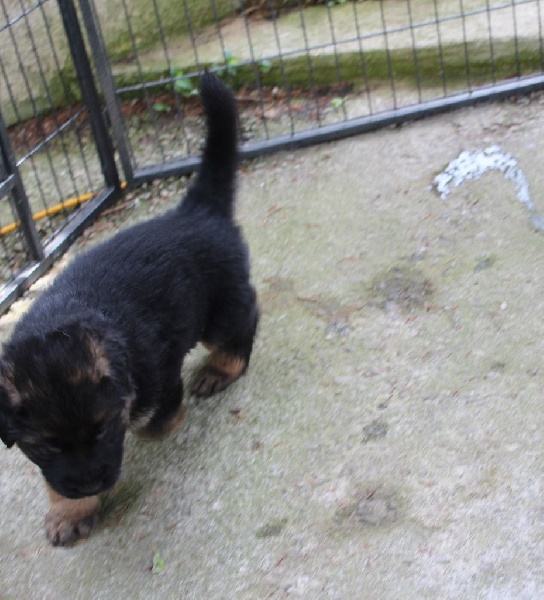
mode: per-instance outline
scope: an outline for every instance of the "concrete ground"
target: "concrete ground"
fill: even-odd
[[[544,155],[544,96],[475,108],[311,149],[272,156],[243,166],[238,214],[251,247],[254,279],[260,295],[263,316],[252,364],[246,376],[221,395],[206,402],[188,398],[186,425],[170,439],[153,445],[128,437],[123,475],[118,488],[107,496],[101,525],[90,539],[69,549],[50,548],[42,531],[47,501],[39,473],[17,450],[0,449],[0,596],[3,600],[146,599],[261,599],[290,597],[310,599],[443,599],[530,600],[544,597],[543,413],[544,235],[533,229],[526,206],[517,201],[514,184],[495,172],[461,185],[443,201],[432,187],[433,177],[461,152],[497,144],[515,157],[529,182],[536,208],[544,213],[544,174],[540,157]],[[4,339],[25,301],[1,319],[1,334]],[[186,363],[187,379],[203,354],[197,351]],[[107,229],[112,213],[93,229]],[[139,204],[153,206],[145,189]]]

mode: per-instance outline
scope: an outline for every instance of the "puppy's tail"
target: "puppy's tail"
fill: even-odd
[[[195,182],[191,187],[180,208],[184,212],[199,208],[206,208],[215,214],[230,218],[233,212],[233,203],[234,199],[237,162],[237,135],[238,115],[234,96],[218,78],[207,72],[202,75],[200,82],[200,94],[207,121],[208,130],[200,168]]]

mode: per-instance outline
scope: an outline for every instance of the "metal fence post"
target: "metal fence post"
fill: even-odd
[[[11,193],[13,199],[14,207],[20,222],[28,253],[30,259],[37,262],[43,258],[44,252],[33,220],[32,211],[22,181],[16,162],[15,156],[12,149],[6,126],[1,113],[0,114],[0,163],[2,166],[2,177],[0,183],[0,197]]]
[[[108,111],[115,143],[126,180],[130,185],[134,178],[132,155],[124,120],[116,93],[116,89],[106,48],[101,31],[94,0],[79,0],[84,25],[88,38],[95,66]]]
[[[73,0],[57,0],[69,45],[85,104],[88,111],[90,123],[105,179],[107,185],[116,188],[121,187],[114,155],[114,149],[102,115],[100,100],[95,84],[90,62],[87,55],[82,33]]]

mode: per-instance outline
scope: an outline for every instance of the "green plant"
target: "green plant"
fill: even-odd
[[[226,47],[224,50],[224,59],[227,69],[228,74],[232,76],[236,76],[236,67],[238,66],[239,62]]]
[[[181,96],[187,98],[198,95],[198,89],[191,77],[184,76],[183,70],[179,68],[170,68],[170,76],[172,83],[167,84],[166,87],[168,90],[172,90]],[[172,109],[172,107],[164,103],[155,103],[152,108],[155,112],[164,113],[169,113]]]
[[[156,112],[164,113],[168,113],[171,111],[171,107],[169,105],[162,103],[154,103],[152,109]]]
[[[338,97],[334,97],[330,102],[330,104],[333,108],[337,109],[341,107],[345,102],[345,98]]]
[[[263,60],[258,61],[259,71],[260,69],[261,73],[266,74],[270,71],[272,67],[272,63],[270,60],[266,59],[261,59]]]
[[[183,97],[189,97],[193,96],[198,95],[198,90],[193,82],[192,78],[185,76],[182,69],[172,69],[170,70],[170,74],[173,79],[173,90],[177,93]]]

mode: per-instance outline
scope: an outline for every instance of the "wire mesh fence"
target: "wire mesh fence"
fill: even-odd
[[[243,116],[242,128],[247,151],[260,151],[297,141],[334,137],[359,126],[364,128],[466,100],[503,91],[509,93],[542,83],[542,3],[534,0],[407,0],[359,1],[251,0],[230,5],[213,0],[196,3],[186,0],[176,4],[181,24],[174,26],[168,0],[153,2],[148,26],[156,36],[142,35],[135,21],[135,1],[112,0],[107,8],[125,20],[127,36],[123,53],[113,41],[116,29],[108,26],[106,11],[97,10],[97,27],[105,32],[105,71],[103,80],[108,78],[124,116],[125,131],[118,130],[117,141],[119,148],[124,142],[135,172],[148,176],[163,172],[165,163],[194,152],[199,142],[199,126],[192,123],[198,74],[204,67],[217,71],[236,88]],[[207,18],[196,10],[208,9]],[[218,20],[226,11],[229,17]]]
[[[117,169],[128,186],[157,177],[192,171],[197,164],[202,135],[202,119],[197,95],[199,74],[205,68],[214,71],[235,89],[240,111],[244,156],[251,156],[278,148],[327,140],[487,99],[541,88],[544,81],[542,35],[544,5],[536,0],[78,0],[0,0],[0,106],[5,132],[0,141],[0,280],[18,293],[30,282],[24,272],[40,273],[109,197],[120,189]]]

